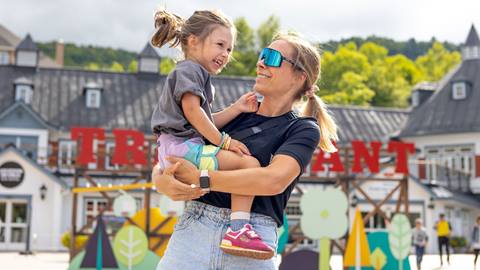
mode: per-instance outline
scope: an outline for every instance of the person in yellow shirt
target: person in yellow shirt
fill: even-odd
[[[436,229],[438,238],[438,245],[441,265],[443,265],[443,260],[442,255],[443,257],[442,247],[445,246],[447,257],[447,263],[450,264],[449,255],[449,239],[452,228],[449,222],[445,219],[445,215],[443,213],[439,215],[439,219],[436,223],[434,228]]]

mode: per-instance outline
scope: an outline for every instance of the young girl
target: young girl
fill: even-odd
[[[254,112],[258,109],[255,93],[247,93],[231,106],[218,113],[211,113],[211,105],[216,91],[211,83],[211,74],[218,74],[230,59],[234,44],[236,33],[235,25],[219,11],[197,11],[187,20],[163,10],[155,12],[155,22],[156,32],[152,38],[152,45],[159,47],[170,42],[172,47],[180,45],[185,57],[167,77],[157,105],[152,115],[151,124],[153,131],[157,136],[159,164],[162,169],[170,165],[165,157],[174,156],[185,158],[202,170],[228,170],[260,167],[259,162],[251,156],[249,151],[243,143],[233,139],[227,134],[219,131],[223,126],[243,112]],[[220,246],[225,252],[236,255],[269,260],[274,254],[274,249],[265,244],[249,223],[250,213],[253,197],[231,194],[231,222]],[[204,138],[211,144],[205,145]]]

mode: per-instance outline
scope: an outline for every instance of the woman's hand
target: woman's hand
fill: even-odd
[[[155,185],[158,192],[164,194],[174,201],[186,201],[196,199],[206,194],[206,192],[201,190],[199,187],[192,188],[190,185],[183,183],[174,178],[174,175],[177,171],[181,164],[182,163],[174,163],[174,165],[165,169],[162,174],[158,164],[153,168],[152,173],[152,180]]]
[[[232,106],[240,112],[256,112],[258,109],[258,103],[256,95],[254,92],[248,92],[239,98]]]
[[[175,179],[177,179],[185,184],[190,185],[194,184],[197,187],[199,187],[199,183],[200,173],[196,166],[189,161],[182,158],[172,157],[167,157],[166,159],[171,163],[176,165],[175,167],[174,176],[175,174]]]

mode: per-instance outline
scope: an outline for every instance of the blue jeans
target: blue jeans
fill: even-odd
[[[275,269],[274,260],[259,260],[235,256],[224,253],[219,247],[222,239],[230,223],[230,209],[216,207],[196,201],[189,201],[183,214],[179,219],[175,226],[173,234],[170,239],[166,250],[157,267],[157,270],[243,270],[261,269],[264,270]],[[261,214],[251,213],[250,223],[266,243],[276,249],[277,245],[277,233],[275,221],[270,217]]]
[[[415,245],[415,246],[416,255],[417,267],[420,266],[422,261],[425,249],[425,247],[423,246]]]

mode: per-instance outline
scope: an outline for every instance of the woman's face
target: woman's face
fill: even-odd
[[[257,63],[257,73],[256,82],[254,86],[254,90],[266,97],[273,96],[283,96],[287,95],[293,98],[303,84],[306,78],[304,74],[293,68],[292,64],[286,61],[282,61],[281,67],[270,67],[265,65],[263,60],[259,60]],[[276,40],[269,45],[268,47],[278,51],[286,58],[291,59],[295,59],[294,54],[294,49],[287,41],[281,40]]]

